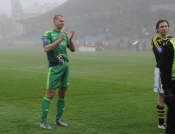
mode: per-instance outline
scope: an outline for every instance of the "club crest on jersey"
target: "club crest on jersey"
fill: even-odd
[[[51,86],[54,86],[54,82],[53,83],[52,81]]]
[[[162,48],[163,47],[159,46],[158,45],[157,50],[160,54],[162,52]]]
[[[46,37],[44,37],[44,44],[47,45],[48,43],[48,38]]]

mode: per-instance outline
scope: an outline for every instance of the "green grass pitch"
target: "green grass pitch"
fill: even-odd
[[[68,127],[64,127],[56,126],[54,123],[56,111],[56,105],[57,95],[55,95],[51,102],[50,110],[48,116],[48,124],[54,128],[50,131],[44,130],[39,127],[41,111],[41,102],[45,92],[47,72],[47,64],[46,55],[42,47],[1,47],[0,48],[0,130],[0,134],[80,134],[164,134],[164,131],[158,130],[157,125],[158,122],[157,118],[156,105],[158,94],[153,93],[153,74],[155,65],[155,61],[153,53],[149,51],[145,52],[110,51],[90,52],[81,52],[69,53],[70,61],[70,87],[67,92],[66,97],[66,107],[63,118],[68,124]]]

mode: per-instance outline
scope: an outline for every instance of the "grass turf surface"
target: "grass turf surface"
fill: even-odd
[[[66,134],[164,134],[164,131],[158,129],[157,126],[158,121],[157,118],[156,105],[158,94],[153,93],[153,75],[155,64],[154,56],[152,52],[140,52],[114,51],[86,52],[81,52],[69,53],[70,61],[70,87],[67,92],[66,99],[66,107],[63,118],[68,124],[66,128],[54,125],[56,110],[56,105],[57,95],[52,99],[48,116],[48,123],[53,129],[49,131],[39,128],[40,117],[41,113],[41,102],[45,92],[47,72],[47,64],[46,55],[42,47],[38,47],[34,48],[30,47],[2,47],[1,45],[0,50],[0,120],[1,118],[0,133],[3,134],[59,134],[57,133]]]

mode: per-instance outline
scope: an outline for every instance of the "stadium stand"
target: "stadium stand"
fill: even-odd
[[[119,39],[122,38],[123,42],[120,44],[122,48],[127,48],[127,41],[129,37],[133,43],[134,41],[139,40],[142,45],[144,40],[149,40],[156,34],[155,25],[158,19],[163,18],[169,20],[171,27],[170,33],[173,37],[175,34],[174,29],[175,19],[173,19],[173,15],[175,11],[170,8],[170,10],[161,9],[159,4],[166,3],[161,0],[160,1],[154,0],[149,2],[144,0],[140,1],[131,2],[130,0],[125,1],[119,0],[117,2],[114,0],[109,1],[107,0],[96,0],[90,1],[92,0],[87,1],[77,0],[69,0],[61,5],[55,7],[47,12],[43,12],[37,15],[32,16],[23,18],[16,20],[23,25],[25,30],[23,34],[17,39],[20,40],[30,41],[36,42],[41,40],[41,36],[44,31],[52,28],[52,20],[54,15],[58,13],[64,15],[68,29],[71,28],[75,29],[76,33],[75,37],[75,41],[79,41],[80,45],[84,45],[84,42],[87,41],[91,44],[98,41],[103,41],[108,43],[112,47],[119,43]],[[171,6],[175,2],[171,0],[169,0]],[[146,46],[146,49],[151,49],[151,48]],[[158,10],[154,11],[152,9],[156,10],[156,5]],[[69,9],[69,11],[66,10]]]

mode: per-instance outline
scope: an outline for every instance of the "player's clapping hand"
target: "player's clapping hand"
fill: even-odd
[[[69,34],[69,39],[71,40],[73,38],[74,34],[74,30],[71,30]]]
[[[68,29],[63,29],[63,31],[60,39],[61,39],[62,42],[64,39],[65,34],[67,30]]]

